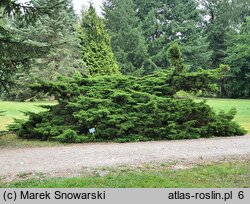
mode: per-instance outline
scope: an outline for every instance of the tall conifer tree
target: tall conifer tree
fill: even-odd
[[[30,14],[30,9],[28,14],[27,9],[21,10],[21,6],[13,1],[7,0],[0,3],[0,95],[4,91],[8,91],[16,84],[13,76],[15,76],[16,72],[20,72],[24,70],[26,71],[30,69],[30,64],[31,60],[37,57],[40,57],[44,50],[45,46],[41,44],[24,38],[21,32],[17,32],[19,31],[14,29],[11,23],[13,20],[17,21],[21,21],[27,23],[28,21],[24,16]]]
[[[146,71],[144,68],[145,63],[147,59],[147,48],[144,36],[142,31],[141,24],[136,14],[136,8],[133,0],[105,0],[103,8],[106,26],[111,34],[111,42],[113,51],[121,69],[121,72],[125,74],[142,74]]]
[[[195,68],[198,67],[206,67],[209,59],[208,47],[208,43],[206,43],[206,38],[204,37],[201,23],[202,18],[199,12],[197,0],[174,0],[170,1],[158,0],[155,1],[151,0],[135,0],[137,9],[137,14],[142,22],[142,26],[148,46],[148,52],[150,57],[157,67],[164,69],[169,66],[166,54],[166,51],[172,41],[179,40],[180,44],[183,49],[183,56],[186,63]]]
[[[24,24],[22,20],[18,19],[13,21],[11,25],[16,36],[24,42],[29,42],[29,44],[38,45],[43,45],[43,54],[31,61],[31,69],[27,72],[19,72],[15,75],[15,80],[18,85],[6,96],[12,99],[17,99],[24,100],[35,96],[26,85],[36,82],[36,79],[42,79],[57,80],[58,75],[63,75],[70,76],[77,71],[80,71],[79,58],[79,42],[75,28],[77,19],[71,4],[71,0],[65,0],[61,1],[55,0],[32,0],[31,2],[35,8],[44,8],[43,12],[39,14],[31,24]],[[26,59],[30,61],[31,56],[28,51],[26,54]],[[32,48],[33,54],[37,53],[40,49]],[[22,52],[21,56],[25,54]]]
[[[230,34],[237,32],[241,29],[241,27],[246,21],[246,16],[250,15],[249,2],[248,0],[236,0],[232,1],[228,0],[200,0],[200,4],[202,5],[205,32],[208,39],[209,45],[209,49],[211,52],[211,68],[215,68],[219,66],[219,64],[223,63],[225,58],[227,55],[226,51],[233,43],[231,38],[230,40]]]
[[[246,22],[243,26],[240,32],[234,36],[233,41],[235,42],[233,46],[229,47],[227,50],[227,57],[225,58],[225,62],[230,65],[230,71],[228,76],[224,82],[223,87],[225,92],[221,94],[231,97],[250,97],[250,16],[246,18]]]
[[[116,61],[113,53],[111,47],[110,41],[110,37],[105,29],[103,21],[97,14],[95,9],[91,3],[88,10],[82,13],[82,18],[79,30],[80,43],[81,47],[81,57],[84,67],[88,69],[88,74],[93,75],[107,75],[119,73],[119,67]]]
[[[79,43],[76,31],[76,26],[77,18],[75,14],[73,9],[71,0],[65,0],[60,4],[52,8],[49,15],[44,14],[38,19],[34,25],[27,28],[29,30],[28,37],[37,41],[46,43],[50,49],[48,53],[45,57],[40,59],[35,62],[34,66],[37,70],[34,70],[34,74],[38,77],[41,72],[41,76],[50,79],[55,80],[59,74],[68,76],[79,70],[79,52],[78,45]],[[38,7],[45,7],[50,8],[58,2],[58,0],[32,0],[33,4]]]

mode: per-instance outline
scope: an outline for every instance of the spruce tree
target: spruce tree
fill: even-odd
[[[47,46],[42,43],[37,42],[27,38],[19,28],[15,30],[12,24],[14,20],[16,22],[21,25],[29,25],[35,21],[39,16],[46,14],[46,15],[51,14],[51,10],[64,2],[64,0],[56,1],[50,1],[54,3],[47,7],[43,5],[42,7],[38,7],[33,4],[32,7],[29,3],[20,3],[15,0],[1,0],[0,3],[0,69],[0,91],[8,91],[18,82],[14,81],[16,72],[28,71],[32,66],[30,66],[33,59],[41,57],[47,50]]]
[[[5,91],[9,91],[15,84],[13,77],[17,71],[28,70],[30,67],[30,62],[32,58],[39,56],[35,54],[37,54],[39,49],[39,45],[33,42],[28,41],[22,38],[22,36],[18,35],[10,24],[11,19],[19,20],[23,15],[20,9],[19,4],[15,4],[15,2],[7,0],[0,3],[0,95]],[[33,52],[36,48],[37,52]]]
[[[170,45],[171,42],[178,39],[183,49],[183,57],[188,65],[193,68],[200,67],[207,67],[208,61],[209,60],[208,43],[206,43],[206,37],[203,36],[203,31],[201,23],[202,18],[199,12],[197,1],[177,0],[168,1],[160,0],[154,1],[150,0],[136,1],[136,4],[138,12],[137,14],[141,20],[144,33],[148,46],[148,51],[150,58],[155,64],[158,67],[164,69],[169,65],[166,54],[166,51]]]
[[[234,43],[233,46],[229,47],[227,50],[227,57],[225,58],[225,62],[230,65],[230,70],[229,74],[225,80],[223,86],[225,91],[224,95],[231,97],[250,97],[250,17],[246,18],[246,22],[243,26],[240,33],[236,34],[233,39]]]
[[[12,27],[16,35],[24,41],[43,45],[43,54],[31,61],[31,69],[27,72],[19,71],[14,77],[16,84],[18,85],[9,92],[6,97],[10,99],[14,99],[25,100],[37,96],[26,86],[35,82],[38,80],[44,79],[57,80],[58,75],[70,76],[80,70],[79,56],[80,52],[78,47],[79,43],[75,27],[77,18],[75,14],[70,0],[60,1],[60,5],[57,0],[31,0],[32,3],[35,8],[44,8],[44,12],[48,8],[48,12],[40,13],[32,23],[28,25],[25,24],[19,19],[12,21]],[[33,49],[33,53],[37,53],[40,49]]]
[[[211,68],[215,68],[219,66],[219,64],[223,63],[225,58],[227,55],[227,48],[230,47],[233,42],[230,38],[230,34],[237,32],[241,29],[241,27],[246,21],[246,16],[250,15],[249,4],[249,0],[236,0],[232,1],[226,0],[201,0],[203,18],[204,20],[204,28],[209,44],[208,48],[211,53]]]
[[[80,43],[81,49],[81,58],[83,65],[83,67],[87,69],[89,75],[108,75],[115,74],[119,73],[119,67],[115,59],[113,52],[112,53],[110,38],[107,31],[105,29],[103,21],[97,14],[95,9],[91,3],[89,9],[82,13],[82,18],[79,30]]]
[[[106,26],[111,36],[111,43],[114,54],[120,66],[122,73],[134,75],[135,74],[144,74],[146,71],[143,66],[144,66],[147,60],[147,48],[144,36],[142,31],[141,24],[136,14],[136,8],[133,0],[105,0],[103,8]]]
[[[79,70],[79,58],[78,39],[76,31],[76,26],[77,18],[75,14],[73,9],[71,0],[65,0],[60,4],[52,8],[49,15],[41,15],[34,25],[28,27],[27,30],[29,30],[27,33],[28,37],[37,41],[46,43],[50,49],[46,56],[36,61],[33,65],[35,69],[34,68],[32,76],[40,77],[48,79],[55,80],[59,74],[69,76]],[[32,0],[32,3],[37,7],[47,7],[49,8],[58,3],[58,0]]]
[[[226,49],[226,32],[228,31],[229,23],[229,12],[226,12],[226,9],[229,9],[228,1],[224,0],[220,1],[214,0],[206,1],[206,0],[202,2],[203,6],[208,19],[206,23],[207,24],[206,29],[209,45],[209,51],[210,49],[212,53],[211,56],[211,68],[215,68],[219,66],[218,65],[222,63],[226,55],[225,53]]]

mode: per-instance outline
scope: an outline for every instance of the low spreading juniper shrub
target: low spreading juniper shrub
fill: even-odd
[[[16,121],[16,124],[11,126],[11,130],[16,132],[19,137],[26,138],[36,138],[42,140],[54,140],[71,143],[78,142],[107,141],[125,142],[132,141],[165,140],[201,138],[215,136],[225,136],[242,135],[246,133],[233,119],[236,113],[235,108],[227,113],[221,112],[217,114],[205,101],[200,102],[196,102],[190,99],[179,99],[172,97],[180,90],[196,92],[200,90],[207,91],[215,90],[214,82],[218,77],[222,75],[222,67],[214,70],[200,70],[191,73],[185,72],[177,73],[173,70],[161,72],[141,78],[119,75],[90,77],[77,75],[72,78],[61,77],[57,82],[41,82],[33,86],[34,90],[41,91],[55,95],[59,103],[54,106],[47,106],[48,111],[39,113],[29,113],[29,121]],[[96,132],[93,134],[88,133],[90,128],[95,128]]]

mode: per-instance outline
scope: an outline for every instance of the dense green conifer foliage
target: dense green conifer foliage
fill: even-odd
[[[183,58],[185,61],[185,65],[193,70],[200,68],[209,69],[214,69],[223,63],[233,67],[234,70],[239,70],[244,68],[235,64],[232,60],[228,60],[228,55],[232,56],[235,43],[238,43],[237,36],[245,23],[246,19],[250,12],[248,0],[237,0],[233,1],[227,0],[201,0],[197,1],[193,0],[173,0],[169,1],[161,0],[105,0],[103,7],[103,14],[105,22],[111,36],[111,42],[114,53],[121,68],[122,73],[127,74],[136,74],[145,75],[169,68],[170,63],[167,59],[166,51],[173,41],[178,40],[182,48]],[[231,72],[230,80],[221,80],[217,82],[220,87],[220,92],[216,93],[221,96],[232,97],[250,97],[243,91],[236,91],[236,89],[231,89],[230,81],[238,84],[244,84],[241,79]],[[239,58],[235,61],[243,62]],[[246,42],[248,47],[250,42]],[[243,70],[238,72],[244,73]]]
[[[92,6],[79,17],[75,14],[70,0],[27,0],[26,4],[13,0],[0,0],[0,86],[1,96],[10,99],[35,99],[25,84],[34,82],[36,78],[49,78],[55,80],[59,74],[69,76],[77,71],[94,75],[98,75],[118,73],[135,76],[143,76],[171,68],[172,64],[167,58],[168,49],[174,41],[178,41],[182,48],[182,57],[185,61],[185,66],[194,71],[200,68],[209,69],[217,68],[222,64],[226,64],[232,68],[227,77],[217,82],[220,88],[216,96],[231,97],[240,97],[249,98],[248,55],[247,47],[250,47],[249,41],[242,38],[249,38],[249,34],[246,30],[247,17],[250,13],[249,0],[173,0],[169,1],[163,0],[103,0],[103,13],[99,17]],[[79,32],[77,37],[74,27],[76,23]],[[7,95],[3,91],[12,89],[11,93]],[[18,89],[13,89],[15,84]]]
[[[208,68],[209,66],[208,62],[210,54],[208,51],[208,44],[206,41],[206,36],[203,36],[202,16],[198,8],[198,2],[193,0],[174,0],[170,1],[160,0],[135,0],[137,11],[137,15],[142,23],[144,35],[147,41],[149,57],[159,69],[166,69],[169,64],[167,60],[166,51],[170,45],[171,42],[178,39],[183,49],[183,57],[188,65],[193,68],[201,67]]]
[[[234,38],[234,45],[228,48],[227,51],[227,56],[225,59],[226,63],[231,65],[230,66],[230,71],[228,75],[225,79],[223,84],[222,85],[224,89],[224,94],[230,97],[250,97],[250,16],[246,19],[246,23],[243,26],[239,34],[235,35]]]
[[[179,47],[177,43],[175,42],[173,45],[168,48],[167,52],[169,61],[171,66],[173,66],[176,70],[178,72],[182,72],[184,68],[184,66],[183,61],[184,61],[181,55],[181,52]]]
[[[129,74],[133,75],[135,74],[140,75],[144,75],[150,71],[146,70],[148,59],[146,42],[142,30],[141,23],[136,15],[136,7],[133,0],[108,0],[104,2],[103,10],[105,19],[106,26],[109,31],[111,38],[112,49],[121,69],[122,74]]]
[[[87,69],[89,75],[97,75],[114,74],[119,73],[119,67],[115,59],[112,51],[110,42],[110,38],[106,30],[105,30],[103,21],[97,14],[92,4],[91,4],[88,10],[82,13],[82,17],[81,24],[79,30],[80,41],[81,51],[81,58],[83,63],[83,67]]]
[[[204,23],[205,34],[206,34],[209,44],[209,49],[211,52],[211,68],[215,68],[219,66],[219,64],[225,62],[224,60],[227,55],[226,50],[233,44],[233,40],[229,38],[231,32],[238,32],[241,27],[246,21],[246,16],[250,15],[249,0],[236,0],[232,1],[228,0],[201,0],[202,9],[204,17],[203,19]]]
[[[66,2],[69,0],[56,0],[48,1],[51,3],[45,4],[49,2],[47,1],[40,0],[41,5],[37,5],[38,0],[32,0],[33,5],[29,0],[25,3],[21,3],[15,0],[1,0],[0,3],[0,96],[3,91],[8,91],[15,86],[18,82],[16,75],[17,72],[25,72],[26,76],[31,67],[31,62],[35,59],[40,58],[47,54],[49,49],[47,45],[40,41],[36,39],[35,35],[38,33],[33,33],[33,36],[27,35],[27,30],[20,29],[25,26],[30,25],[36,21],[40,16],[40,20],[43,16],[55,14],[55,9],[62,6]],[[45,33],[39,33],[41,35]]]
[[[14,79],[15,73],[30,69],[30,64],[32,59],[37,58],[41,56],[45,53],[47,49],[46,45],[30,40],[25,39],[23,35],[17,30],[12,29],[9,23],[9,19],[4,9],[0,6],[0,93],[5,90],[9,90],[17,83]]]
[[[4,47],[0,50],[1,66],[0,73],[5,73],[5,78],[9,77],[9,81],[16,85],[5,95],[8,99],[23,100],[30,99],[38,97],[26,85],[36,82],[36,78],[43,79],[48,79],[55,80],[59,74],[69,76],[79,70],[79,42],[75,30],[77,18],[72,7],[71,0],[64,0],[60,1],[56,0],[31,0],[32,7],[37,10],[37,14],[31,22],[27,23],[21,17],[17,18],[6,18],[7,25],[1,27],[6,29],[2,39],[0,34],[0,47]],[[5,81],[5,84],[10,84]],[[7,72],[4,70],[10,70]],[[4,21],[0,18],[2,22]]]
[[[221,112],[216,114],[213,109],[204,102],[195,102],[190,99],[177,99],[173,96],[179,91],[182,90],[190,92],[207,91],[213,92],[216,88],[213,82],[223,77],[228,70],[225,64],[214,70],[199,70],[195,72],[190,72],[182,66],[181,53],[178,44],[173,44],[169,49],[168,55],[170,56],[173,68],[167,71],[157,73],[140,78],[136,77],[118,75],[89,77],[87,76],[77,75],[73,78],[68,78],[62,77],[58,82],[44,81],[32,87],[38,91],[48,92],[55,95],[58,100],[58,104],[51,107],[47,107],[49,111],[36,114],[30,113],[30,119],[26,122],[19,121],[9,128],[14,131],[21,137],[26,138],[35,138],[43,140],[53,139],[63,142],[111,141],[116,141],[120,142],[131,141],[135,141],[173,139],[185,139],[215,136],[224,136],[241,135],[247,132],[232,120],[236,112],[235,108],[227,113]],[[90,128],[95,128],[97,133],[93,134],[88,133]]]

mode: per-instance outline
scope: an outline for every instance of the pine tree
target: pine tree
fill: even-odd
[[[79,33],[81,49],[81,57],[83,64],[84,68],[87,68],[89,75],[107,75],[119,73],[119,67],[115,59],[113,52],[112,53],[110,38],[107,31],[105,30],[103,21],[97,14],[92,4],[91,3],[88,10],[82,13],[82,17],[81,24],[79,29]]]
[[[139,74],[139,72],[144,75],[146,70],[143,69],[143,65],[145,65],[147,58],[147,48],[140,23],[138,18],[136,15],[136,8],[134,4],[133,0],[106,0],[103,7],[105,22],[111,36],[111,42],[113,51],[116,58],[120,66],[122,73],[134,75],[135,73]]]

